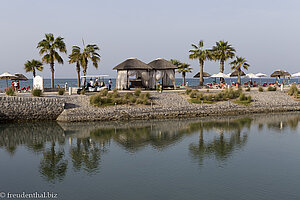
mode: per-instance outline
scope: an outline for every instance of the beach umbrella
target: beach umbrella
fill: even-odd
[[[240,71],[236,70],[230,74],[230,77],[237,77],[240,72],[240,76],[245,76],[246,75],[241,69]]]
[[[291,76],[289,72],[282,70],[278,70],[280,69],[276,70],[269,76],[272,77],[278,77],[279,81],[280,84],[280,78],[282,77],[286,77]]]
[[[213,78],[229,78],[231,77],[226,74],[219,72],[221,73],[211,75],[210,77]]]
[[[26,76],[20,73],[16,73],[14,74],[15,78],[10,79],[12,80],[26,81],[29,79],[26,77]]]
[[[298,81],[299,83],[300,76],[300,72],[290,75],[293,77],[298,77]]]
[[[245,75],[247,76],[245,77],[250,78],[251,81],[251,83],[253,78],[259,78],[255,75],[257,74],[249,73]]]
[[[211,75],[209,73],[205,72],[203,72],[203,77],[211,77]],[[200,78],[200,72],[199,72],[195,75],[194,76],[193,78]]]
[[[8,80],[12,80],[12,79],[17,77],[7,72],[4,73],[0,75],[0,79],[6,79],[7,87],[8,89]]]
[[[263,77],[267,77],[267,75],[263,73],[257,73],[256,76],[260,78],[260,86],[261,84],[261,78]]]

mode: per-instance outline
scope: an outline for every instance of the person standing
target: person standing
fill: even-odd
[[[112,82],[110,78],[109,81],[109,88],[107,89],[111,90],[111,88]]]

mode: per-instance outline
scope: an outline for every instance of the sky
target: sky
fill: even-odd
[[[64,38],[69,55],[74,44],[82,47],[82,39],[88,44],[97,44],[100,48],[101,61],[97,70],[89,63],[88,74],[106,74],[116,78],[116,72],[112,68],[130,57],[136,57],[147,64],[156,58],[175,59],[191,64],[194,72],[187,75],[191,77],[199,71],[199,63],[195,60],[189,60],[188,56],[192,43],[197,44],[200,40],[204,40],[205,48],[209,49],[218,41],[223,40],[228,41],[236,50],[237,56],[245,57],[250,65],[249,72],[253,73],[262,72],[269,74],[278,69],[284,69],[292,73],[299,72],[300,34],[300,0],[294,0],[200,0],[125,0],[6,0],[0,0],[0,15],[0,73],[7,72],[14,73],[18,72],[25,73],[24,63],[28,60],[41,58],[36,47],[38,42],[43,39],[45,33],[53,33],[55,37],[60,36]],[[55,63],[55,78],[76,78],[75,64],[68,64],[68,56],[62,54],[64,65]],[[219,62],[205,62],[204,71],[211,73],[219,72]],[[50,78],[50,66],[45,63],[43,72],[36,72],[45,78]],[[228,61],[225,65],[225,72],[231,72]],[[27,77],[32,77],[32,73],[27,73]]]

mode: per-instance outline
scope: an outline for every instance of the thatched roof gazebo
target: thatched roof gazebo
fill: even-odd
[[[203,72],[203,77],[210,77],[211,75],[209,73],[205,72]],[[197,74],[192,77],[194,78],[200,78],[200,72],[197,73]]]
[[[280,84],[280,82],[281,77],[289,77],[292,75],[288,72],[283,70],[276,70],[269,76],[272,77],[277,77],[279,81]]]
[[[149,80],[150,78],[149,73],[152,69],[150,66],[136,58],[128,58],[128,59],[121,63],[112,69],[117,70],[116,88],[119,89],[130,89],[131,87],[138,88],[149,88]],[[135,79],[130,80],[129,76],[135,76]]]
[[[170,87],[175,89],[176,88],[175,83],[175,69],[179,68],[173,64],[169,61],[166,60],[162,58],[157,58],[157,59],[153,61],[148,64],[153,70],[150,72],[150,76],[153,77],[153,81],[150,83],[152,88],[155,88],[156,82],[161,80],[161,84],[163,88],[168,88]]]

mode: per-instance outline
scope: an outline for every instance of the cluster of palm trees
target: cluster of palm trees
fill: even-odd
[[[188,58],[194,60],[198,60],[200,65],[200,86],[203,86],[204,81],[203,76],[204,65],[205,61],[219,61],[220,63],[220,72],[224,74],[224,65],[227,60],[235,57],[235,53],[236,51],[234,47],[226,41],[221,40],[215,43],[217,44],[210,49],[204,49],[204,44],[203,40],[200,40],[198,45],[192,44],[193,49],[189,50],[190,54]],[[239,72],[238,75],[238,81],[240,84],[240,74],[241,68],[247,69],[247,71],[249,66],[251,66],[246,62],[248,62],[245,58],[236,56],[236,59],[229,63],[232,67],[231,68],[232,70],[236,70]],[[177,73],[182,73],[183,79],[183,84],[185,84],[185,79],[186,73],[191,72],[191,69],[189,64],[180,62],[181,61],[175,60],[171,60],[171,62],[178,67]]]
[[[38,43],[37,49],[39,49],[39,53],[42,57],[42,61],[32,59],[31,61],[29,60],[26,62],[24,67],[26,72],[32,72],[34,78],[36,75],[36,70],[43,71],[43,64],[50,64],[51,76],[51,88],[54,88],[54,66],[55,62],[62,64],[64,63],[63,59],[59,53],[63,53],[67,54],[66,45],[63,38],[59,36],[55,38],[53,34],[49,33],[50,34],[45,34],[45,38]],[[97,52],[100,50],[98,46],[94,44],[89,44],[85,46],[84,41],[82,50],[79,46],[72,46],[72,52],[69,56],[69,64],[75,63],[76,65],[77,76],[78,88],[80,85],[80,73],[81,67],[85,76],[86,74],[89,60],[91,60],[94,67],[98,69],[98,64],[100,61],[100,54]]]

